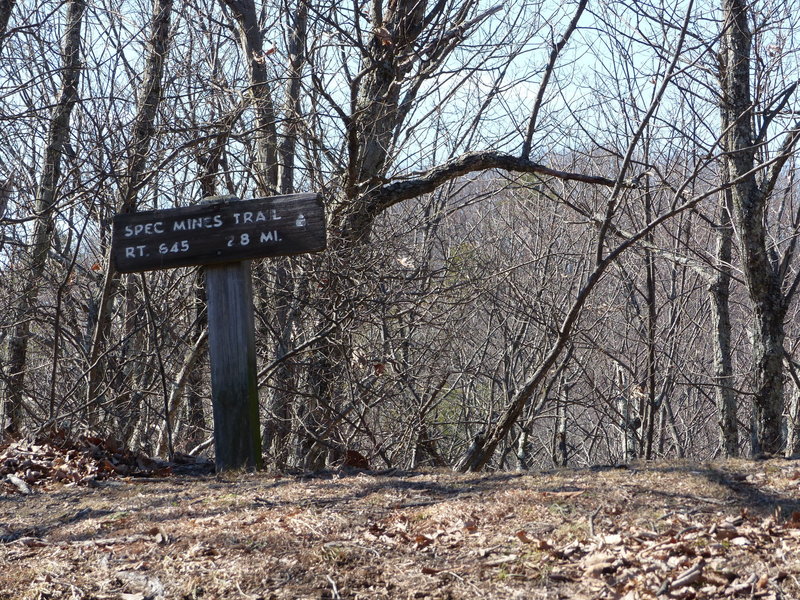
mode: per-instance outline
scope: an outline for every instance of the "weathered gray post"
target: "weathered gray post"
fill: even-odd
[[[250,260],[206,267],[206,287],[209,333],[208,340],[211,365],[212,397],[217,471],[244,467],[255,470],[261,466],[261,451],[258,402],[252,290]]]
[[[296,194],[243,201],[234,196],[211,197],[194,206],[116,215],[113,223],[112,256],[118,272],[131,272],[191,265],[206,265],[206,281],[216,464],[217,471],[241,468],[255,469],[261,466],[261,454],[250,258],[287,255],[319,251],[326,247],[324,210],[321,198],[315,194]]]
[[[209,353],[211,365],[212,396],[215,448],[215,465],[218,472],[235,468],[257,469],[261,467],[261,443],[254,327],[251,260],[205,266]],[[202,200],[206,204],[221,201],[237,202],[237,197],[213,197]]]

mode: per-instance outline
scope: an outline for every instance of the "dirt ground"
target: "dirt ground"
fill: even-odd
[[[37,485],[24,494],[6,482],[0,501],[0,599],[47,599],[54,598],[143,600],[148,598],[327,599],[417,598],[422,599],[551,599],[728,598],[799,599],[800,591],[800,463],[772,460],[757,462],[638,464],[626,468],[566,469],[543,473],[454,474],[448,471],[331,473],[292,477],[264,473],[217,476],[124,476]]]

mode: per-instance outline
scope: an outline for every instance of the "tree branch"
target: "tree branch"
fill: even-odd
[[[499,152],[487,151],[463,154],[412,178],[390,182],[382,186],[370,194],[367,201],[370,213],[374,216],[398,203],[433,191],[446,182],[458,177],[475,172],[496,169],[521,173],[533,173],[552,177],[566,181],[574,181],[610,187],[615,185],[616,179],[582,173],[557,170],[521,157]]]
[[[556,62],[561,52],[568,42],[572,34],[577,28],[578,22],[586,7],[588,0],[581,0],[575,13],[560,41],[553,46],[543,78],[538,90],[535,102],[530,117],[525,139],[522,150],[522,156],[526,157],[530,155],[532,140],[537,124],[539,112],[543,104],[544,99],[544,95],[547,89],[550,78],[555,68]]]

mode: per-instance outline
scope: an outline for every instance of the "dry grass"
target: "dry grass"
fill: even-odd
[[[0,598],[19,599],[69,598],[139,600],[150,598],[326,599],[345,598],[545,598],[596,599],[679,598],[800,598],[800,502],[800,464],[776,460],[763,462],[734,461],[709,464],[678,463],[638,465],[628,469],[561,470],[549,473],[462,475],[439,471],[385,475],[330,475],[306,478],[276,477],[264,473],[227,476],[110,479],[93,482],[94,487],[53,484],[30,495],[0,495]]]

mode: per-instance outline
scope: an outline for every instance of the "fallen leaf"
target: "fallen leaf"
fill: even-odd
[[[467,532],[472,533],[476,532],[478,528],[477,523],[474,521],[465,521],[463,524],[463,530],[464,528]]]
[[[584,558],[584,572],[585,576],[596,578],[612,572],[616,569],[615,563],[616,559],[613,555],[605,553],[593,553]]]
[[[725,540],[731,540],[734,538],[739,537],[738,529],[729,523],[722,523],[720,524],[715,524],[710,528],[709,533],[718,539]]]
[[[536,540],[528,537],[527,533],[523,530],[521,530],[516,532],[516,537],[522,542],[527,544],[531,544],[535,542]]]

